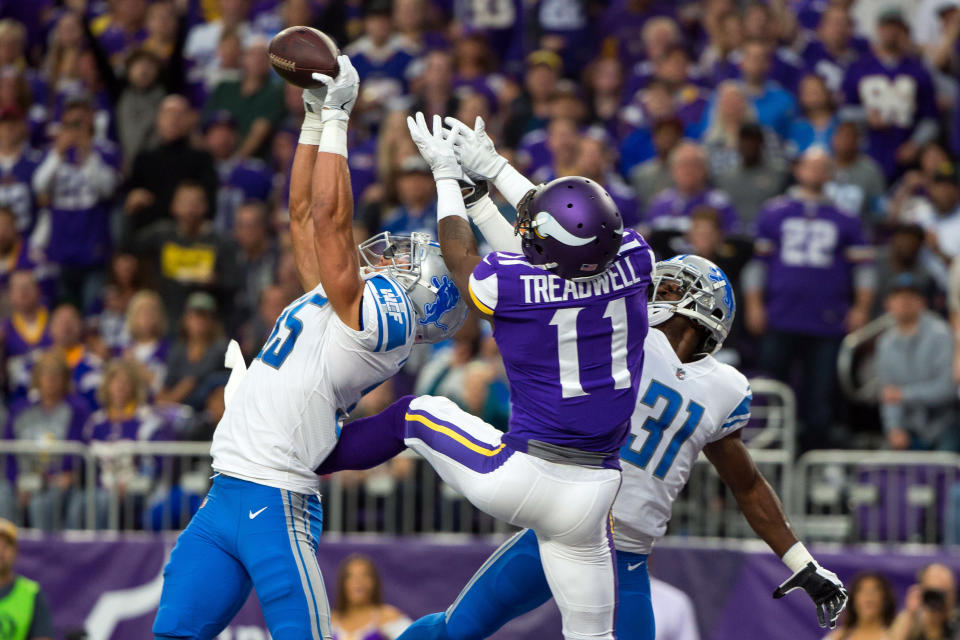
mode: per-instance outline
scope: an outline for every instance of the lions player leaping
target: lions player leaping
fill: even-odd
[[[616,596],[610,509],[620,484],[619,451],[626,438],[640,379],[647,326],[646,299],[653,254],[639,233],[624,229],[613,199],[597,183],[582,177],[563,178],[536,188],[498,155],[483,130],[444,130],[436,117],[431,133],[421,113],[408,121],[413,139],[432,169],[437,184],[440,246],[458,290],[469,291],[474,308],[494,321],[494,336],[503,357],[511,389],[512,413],[509,432],[504,434],[441,397],[403,398],[379,417],[348,427],[322,470],[362,468],[379,462],[368,443],[390,443],[415,449],[435,468],[441,477],[479,508],[500,519],[533,530],[546,581],[559,606],[566,639],[613,639]],[[465,173],[492,181],[519,210],[518,227],[523,246],[520,253],[491,253],[481,260],[468,221],[458,181]]]
[[[267,341],[237,388],[215,433],[211,450],[216,478],[202,506],[179,538],[165,569],[162,598],[153,629],[156,638],[205,640],[218,636],[255,587],[273,640],[331,639],[328,603],[316,558],[322,520],[316,470],[336,444],[343,418],[366,391],[398,372],[416,342],[434,342],[453,335],[468,311],[449,279],[437,246],[422,234],[400,238],[383,234],[358,248],[353,244],[351,191],[346,160],[347,121],[358,92],[358,76],[346,55],[340,57],[338,78],[315,75],[327,88],[303,94],[307,112],[291,173],[290,198],[291,230],[297,267],[306,293],[284,309]],[[361,255],[366,264],[361,275]]]
[[[654,544],[666,531],[672,504],[687,481],[698,454],[703,451],[733,493],[750,524],[794,574],[774,591],[776,599],[797,588],[803,588],[815,603],[820,624],[833,627],[846,602],[846,592],[835,574],[819,566],[792,532],[776,495],[757,469],[741,439],[740,430],[749,420],[751,395],[745,376],[711,356],[728,334],[734,318],[733,291],[723,271],[704,258],[688,255],[655,264],[653,275],[654,293],[649,306],[651,329],[644,346],[645,358],[640,397],[632,419],[631,434],[621,453],[624,481],[613,508],[619,579],[618,637],[625,640],[655,640],[655,629],[646,559]],[[447,611],[426,616],[413,624],[398,640],[477,640],[488,637],[508,621],[543,604],[551,597],[533,532],[521,531],[500,547],[472,579]],[[486,236],[506,241],[493,246],[510,247],[510,238],[504,231],[505,222],[491,206],[479,204],[470,211]]]

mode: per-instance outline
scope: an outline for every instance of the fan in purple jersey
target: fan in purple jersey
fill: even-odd
[[[28,271],[16,271],[9,279],[8,299],[11,310],[9,317],[3,320],[0,330],[2,340],[8,403],[25,395],[30,383],[29,364],[35,352],[50,345],[51,341],[49,330],[49,311],[41,302],[40,290],[33,274]]]
[[[621,128],[631,131],[641,126],[644,114],[642,89],[652,88],[655,83],[662,83],[672,97],[676,116],[691,128],[701,121],[709,103],[709,93],[697,84],[691,73],[691,57],[686,48],[681,45],[674,45],[652,66],[652,73],[648,76],[634,77],[625,94],[630,101],[623,110],[621,117],[622,123]],[[689,133],[691,137],[698,137],[700,131],[692,128]]]
[[[901,173],[904,167],[915,160],[921,146],[935,138],[938,132],[937,111],[933,80],[923,61],[909,54],[911,45],[909,28],[902,14],[896,10],[886,10],[878,18],[876,44],[873,51],[849,67],[843,80],[843,91],[846,105],[844,114],[865,121],[868,131],[867,148],[870,155],[881,165],[889,181]]]
[[[644,31],[647,22],[660,17],[672,17],[675,13],[675,3],[662,0],[615,0],[608,4],[605,11],[596,25],[596,36],[598,42],[609,39],[616,43],[618,57],[628,69],[646,59],[649,53],[644,39],[636,36]]]
[[[644,224],[656,231],[686,232],[690,225],[690,215],[694,209],[705,205],[717,210],[720,214],[725,233],[735,232],[739,226],[738,214],[733,208],[727,195],[723,191],[709,188],[707,157],[702,147],[693,143],[685,142],[677,146],[670,155],[670,170],[673,186],[662,192],[652,200],[644,217]]]
[[[45,305],[52,304],[55,298],[57,281],[57,270],[55,266],[46,262],[38,251],[31,252],[25,239],[16,231],[16,217],[11,209],[0,205],[0,291],[9,291],[9,285],[12,274],[18,271],[31,272],[40,287],[42,300]]]
[[[762,335],[761,362],[763,369],[780,380],[789,380],[791,365],[799,358],[805,371],[798,404],[800,415],[806,427],[799,440],[802,449],[829,446],[837,352],[844,335],[868,321],[873,291],[872,248],[867,247],[860,219],[842,211],[826,198],[824,190],[832,175],[831,159],[822,149],[813,148],[802,155],[794,172],[798,185],[785,196],[771,201],[758,217],[755,249],[758,259],[749,281],[745,280],[747,329],[756,335]]]
[[[33,187],[50,207],[50,235],[46,252],[48,259],[61,267],[61,282],[65,295],[86,308],[99,294],[101,271],[108,258],[111,247],[110,218],[110,202],[118,177],[108,158],[93,145],[93,107],[88,101],[71,102],[65,109],[54,145],[34,175]]]
[[[382,0],[365,3],[363,22],[364,34],[343,50],[349,56],[364,85],[364,90],[383,95],[399,97],[405,93],[407,84],[406,71],[413,58],[406,41],[400,34],[393,32],[391,21],[391,2]]]
[[[807,71],[822,76],[832,91],[839,91],[847,69],[862,56],[869,52],[869,41],[854,35],[853,21],[847,10],[837,4],[826,8],[820,16],[815,35],[810,35],[800,54]]]
[[[743,14],[743,31],[746,42],[758,40],[767,44],[770,50],[769,78],[792,93],[796,91],[802,61],[790,47],[778,45],[784,40],[784,23],[790,18],[780,14],[770,3],[752,2],[747,4]]]
[[[16,226],[21,235],[25,238],[32,232],[37,216],[37,207],[32,186],[33,176],[41,160],[40,154],[26,145],[27,134],[25,113],[17,107],[6,107],[0,110],[0,205],[12,210],[16,216]]]
[[[232,230],[237,209],[245,202],[251,200],[264,202],[269,198],[272,187],[272,175],[263,161],[256,159],[238,157],[236,154],[238,141],[236,120],[230,112],[221,110],[210,114],[206,122],[205,133],[206,148],[213,158],[220,179],[216,210],[213,219],[215,229],[221,233],[228,233]]]

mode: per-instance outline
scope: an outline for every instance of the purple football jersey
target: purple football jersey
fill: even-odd
[[[39,165],[42,158],[39,152],[25,147],[15,161],[9,164],[0,163],[0,205],[10,208],[16,217],[17,230],[21,233],[22,238],[28,236],[33,230],[37,215],[37,210],[35,198],[31,184],[34,173]]]
[[[494,320],[494,336],[503,358],[511,390],[512,416],[504,442],[522,452],[531,440],[607,455],[604,465],[619,469],[618,450],[627,435],[629,419],[634,409],[643,360],[643,344],[648,328],[646,306],[653,256],[647,243],[637,232],[627,229],[617,258],[605,272],[589,279],[566,280],[528,262],[523,255],[499,252],[490,253],[476,266],[470,281],[470,293],[479,308],[489,312]]]
[[[690,217],[693,211],[701,207],[712,208],[719,212],[724,231],[729,234],[739,228],[739,218],[726,193],[715,189],[709,189],[692,196],[686,196],[671,187],[657,195],[650,204],[645,217],[645,222],[655,230],[660,230],[686,232],[690,226]]]
[[[824,336],[836,336],[845,334],[844,321],[853,299],[853,266],[871,255],[859,218],[842,212],[830,202],[810,203],[788,196],[784,196],[770,201],[757,220],[757,253],[765,262],[767,269],[765,300],[769,326],[777,330]]]
[[[867,151],[880,165],[889,180],[897,175],[896,153],[899,147],[910,139],[918,122],[924,119],[937,119],[937,112],[933,80],[922,61],[916,58],[903,58],[891,65],[886,64],[872,54],[867,54],[848,69],[843,82],[843,91],[846,104],[863,108],[866,113],[879,112],[891,126],[877,129],[868,127]]]

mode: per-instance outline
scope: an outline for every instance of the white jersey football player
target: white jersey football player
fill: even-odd
[[[349,115],[358,93],[359,79],[348,57],[340,56],[338,78],[315,75],[326,87],[304,92],[306,114],[291,173],[290,210],[293,249],[304,294],[285,309],[247,372],[238,361],[229,386],[231,398],[214,435],[211,450],[216,478],[199,511],[180,535],[164,573],[163,594],[153,629],[156,638],[215,638],[255,589],[274,640],[331,639],[329,608],[316,557],[322,522],[317,469],[336,445],[342,421],[365,392],[399,371],[416,342],[435,342],[451,336],[464,321],[467,310],[445,268],[438,246],[424,233],[400,238],[383,233],[357,248],[353,239],[353,205],[347,161],[346,133]]]
[[[776,599],[797,588],[803,588],[815,603],[820,624],[833,627],[847,600],[846,592],[836,575],[820,566],[793,533],[775,493],[757,469],[739,434],[750,417],[751,391],[744,375],[713,357],[732,326],[735,309],[732,288],[723,271],[704,258],[686,255],[655,264],[649,314],[651,329],[644,346],[645,358],[639,397],[627,444],[622,449],[623,481],[613,509],[618,575],[617,637],[632,640],[655,640],[655,628],[646,560],[656,541],[665,534],[674,500],[688,480],[696,459],[702,450],[731,489],[750,525],[794,573],[773,592]],[[541,605],[550,598],[535,541],[530,531],[521,531],[502,545],[481,568],[447,610],[420,618],[399,640],[470,640],[488,637],[508,621]],[[472,218],[496,249],[511,250],[514,240],[490,200],[481,198],[469,209]]]

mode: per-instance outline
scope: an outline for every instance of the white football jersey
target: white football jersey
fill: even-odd
[[[361,331],[356,331],[343,324],[328,302],[321,285],[300,297],[286,308],[234,394],[214,433],[211,450],[215,471],[253,482],[302,493],[317,492],[319,479],[314,472],[336,444],[343,418],[351,411],[362,395],[399,371],[409,355],[416,338],[414,309],[404,289],[387,275],[377,274],[367,276],[361,308]]]
[[[650,552],[655,541],[665,534],[674,501],[689,479],[694,464],[703,447],[744,427],[750,416],[751,392],[747,378],[731,366],[721,363],[711,356],[689,363],[681,362],[664,334],[652,327],[644,343],[644,362],[637,407],[631,419],[631,433],[621,450],[622,484],[613,508],[615,547],[623,551],[645,554]]]

